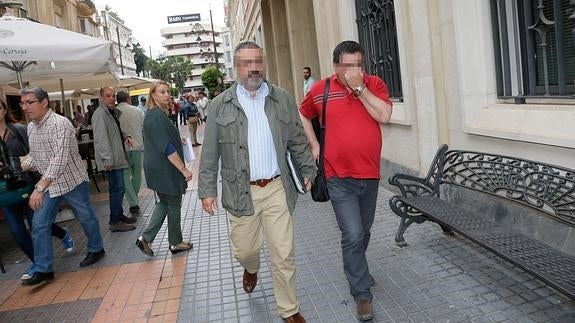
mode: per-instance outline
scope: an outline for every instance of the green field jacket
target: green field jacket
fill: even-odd
[[[250,178],[249,155],[247,146],[248,120],[238,100],[236,93],[237,83],[211,101],[209,105],[210,116],[205,127],[204,138],[199,169],[198,186],[198,194],[200,198],[217,197],[217,188],[218,172],[221,164],[222,191],[221,202],[223,207],[235,216],[254,215],[254,210],[249,182]],[[298,194],[289,172],[286,160],[286,155],[288,148],[299,164],[302,175],[313,181],[316,175],[316,168],[308,141],[306,137],[299,117],[298,108],[292,96],[284,90],[268,83],[269,93],[265,100],[265,110],[273,138],[289,211],[293,214]]]

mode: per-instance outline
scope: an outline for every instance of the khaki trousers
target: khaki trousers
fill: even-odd
[[[299,306],[296,295],[294,254],[293,247],[293,222],[287,206],[285,194],[281,178],[277,178],[263,188],[255,185],[250,185],[255,212],[254,215],[238,217],[229,214],[231,246],[235,257],[246,270],[251,273],[257,273],[260,267],[260,251],[265,234],[271,262],[273,286],[276,303],[281,317],[286,318],[299,312]]]
[[[188,126],[191,137],[192,144],[196,144],[198,143],[197,136],[198,121],[198,117],[189,117],[188,120]]]

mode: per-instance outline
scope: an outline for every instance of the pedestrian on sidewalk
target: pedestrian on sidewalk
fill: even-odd
[[[199,91],[198,93],[198,97],[196,103],[197,106],[199,111],[199,117],[202,122],[207,122],[208,110],[209,99],[207,98],[204,91]]]
[[[25,220],[32,229],[32,220],[34,211],[29,207],[29,199],[27,198],[20,201],[7,205],[2,206],[2,211],[10,232],[19,247],[26,255],[30,259],[32,263],[28,270],[21,278],[23,280],[31,278],[35,271],[34,258],[34,254],[32,238],[27,229],[24,222]],[[29,151],[28,137],[26,127],[16,122],[5,102],[0,99],[0,134],[3,134],[1,140],[5,143],[8,155],[16,157],[28,155]],[[70,232],[54,223],[51,226],[51,235],[60,239],[65,250],[69,253],[73,252],[74,243]],[[33,190],[33,185],[30,185],[30,194]],[[6,158],[7,161],[8,156],[1,156]],[[28,176],[33,176],[29,173]]]
[[[136,218],[125,216],[122,205],[125,192],[124,179],[124,169],[128,167],[128,163],[126,151],[126,144],[131,145],[133,140],[129,137],[126,137],[121,128],[118,118],[119,111],[115,107],[115,90],[110,87],[105,87],[100,90],[100,106],[95,110],[92,119],[95,153],[95,160],[98,168],[105,171],[109,186],[109,202],[110,210],[109,229],[113,232],[123,232],[135,229]]]
[[[301,125],[294,99],[284,90],[265,81],[265,66],[263,50],[256,43],[248,41],[239,44],[234,51],[238,82],[210,102],[210,116],[204,132],[204,140],[199,172],[199,184],[198,193],[205,211],[212,216],[217,207],[217,195],[218,169],[221,161],[222,195],[222,205],[229,212],[230,236],[233,253],[244,269],[243,286],[245,292],[251,293],[257,285],[257,276],[260,266],[260,250],[265,236],[270,256],[275,299],[280,316],[287,322],[306,322],[300,312],[296,294],[293,231],[293,215],[298,194],[289,174],[286,158],[288,149],[298,162],[307,189],[310,189],[316,170],[309,146]]]
[[[198,142],[197,135],[197,131],[199,120],[199,112],[197,106],[194,101],[196,99],[190,94],[186,103],[186,109],[188,117],[188,126],[193,148],[202,145]]]
[[[176,127],[178,127],[178,114],[179,116],[180,107],[178,103],[171,97],[170,101],[169,112],[169,117]]]
[[[128,157],[128,167],[124,169],[124,176],[125,195],[129,205],[129,212],[133,215],[138,215],[140,211],[138,194],[140,189],[142,176],[143,137],[143,123],[144,115],[138,108],[127,103],[129,99],[129,94],[124,91],[120,91],[116,94],[117,108],[119,112],[118,119],[121,127],[127,137],[131,138],[131,143],[126,145],[126,150]]]
[[[82,267],[94,264],[104,257],[105,253],[98,220],[91,204],[88,185],[89,180],[84,162],[80,156],[73,126],[66,118],[58,115],[49,109],[49,100],[47,92],[37,86],[20,90],[21,98],[20,104],[29,121],[28,130],[30,151],[27,158],[22,161],[22,171],[38,171],[42,177],[37,183],[34,190],[29,199],[29,205],[34,211],[32,230],[32,236],[34,252],[35,271],[31,277],[23,281],[22,285],[34,285],[54,279],[53,266],[53,254],[51,230],[61,202],[64,201],[72,208],[74,215],[81,225],[87,238],[87,255],[80,265]]]
[[[169,248],[172,254],[191,249],[193,244],[183,240],[181,229],[181,213],[182,195],[186,193],[187,184],[192,178],[192,173],[184,164],[182,140],[177,127],[169,118],[169,110],[170,100],[169,85],[163,81],[157,81],[151,86],[147,105],[148,111],[145,117],[143,129],[145,141],[144,146],[144,169],[147,186],[158,194],[160,201],[154,209],[148,226],[137,240],[136,244],[141,251],[149,256],[153,256],[154,253],[150,246],[161,228],[166,217],[168,217],[168,230]]]
[[[304,96],[310,91],[311,87],[315,82],[314,78],[312,77],[311,68],[309,67],[304,67],[303,70],[303,75],[304,79],[303,86],[303,94]]]
[[[386,84],[379,77],[366,74],[363,69],[364,63],[364,49],[355,41],[344,41],[335,47],[333,54],[333,64],[335,72],[330,78],[328,99],[326,109],[324,159],[325,174],[332,205],[342,236],[341,241],[344,269],[350,287],[350,291],[356,301],[358,318],[363,321],[373,319],[372,295],[370,288],[374,281],[370,273],[365,253],[370,239],[370,230],[374,220],[380,175],[380,162],[382,145],[381,126],[389,121],[392,111],[392,105]],[[319,153],[319,143],[313,129],[311,119],[318,116],[322,119],[322,100],[315,99],[322,97],[326,81],[322,80],[315,83],[300,105],[300,113],[304,129],[312,148],[313,157],[318,161]]]
[[[146,106],[146,101],[147,101],[146,97],[142,96],[139,101],[140,102],[138,106],[137,107],[141,112],[143,116],[145,115],[147,111]]]
[[[185,106],[187,103],[187,101],[183,95],[181,95],[178,103],[180,108],[179,113],[180,126],[181,125],[187,125],[187,119],[188,117],[186,111]]]

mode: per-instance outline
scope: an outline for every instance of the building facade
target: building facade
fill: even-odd
[[[136,70],[136,66],[133,53],[132,52],[132,30],[126,26],[123,20],[115,13],[106,9],[101,11],[98,20],[100,22],[101,32],[101,38],[110,41],[114,43],[113,50],[118,74],[133,76],[137,75]]]
[[[302,67],[310,66],[316,79],[332,75],[332,50],[342,40],[356,40],[366,48],[366,69],[371,73],[380,75],[388,84],[394,103],[391,123],[382,127],[385,142],[382,157],[383,174],[387,176],[399,170],[422,174],[427,170],[438,146],[446,142],[452,149],[483,151],[538,160],[573,168],[575,157],[575,74],[574,28],[575,16],[575,1],[459,0],[400,1],[336,0],[230,0],[228,20],[234,45],[243,40],[253,40],[263,46],[267,58],[269,79],[292,93],[298,100],[302,99]]]
[[[229,84],[235,80],[235,74],[233,66],[233,50],[229,28],[222,28],[222,32],[223,48],[224,52],[223,59],[225,67],[225,82]]]
[[[20,3],[22,6],[10,6],[5,10],[15,16],[26,18],[45,24],[81,33],[95,37],[99,37],[98,22],[95,15],[97,11],[94,3],[90,0],[19,0],[17,1],[12,0],[8,1],[0,1],[0,7],[2,7],[2,3]]]
[[[184,87],[187,90],[205,90],[201,80],[201,76],[205,69],[212,65],[216,65],[216,60],[220,70],[225,73],[226,69],[225,54],[225,49],[223,45],[223,36],[228,33],[222,27],[214,25],[213,34],[210,22],[197,22],[199,23],[183,24],[162,28],[160,33],[164,39],[162,44],[165,49],[165,56],[180,56],[193,63],[193,68],[190,73]]]

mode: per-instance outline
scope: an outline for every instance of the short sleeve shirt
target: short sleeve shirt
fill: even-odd
[[[334,74],[330,78],[330,87],[326,111],[326,132],[324,157],[325,163],[325,173],[327,178],[331,177],[365,179],[380,179],[380,161],[383,142],[380,124],[370,116],[360,99],[345,87]],[[323,95],[325,83],[325,78],[314,84],[301,103],[300,111],[303,116],[310,119],[321,116]],[[378,76],[364,75],[364,83],[371,92],[391,106],[392,102],[389,98],[388,89],[385,83]]]

